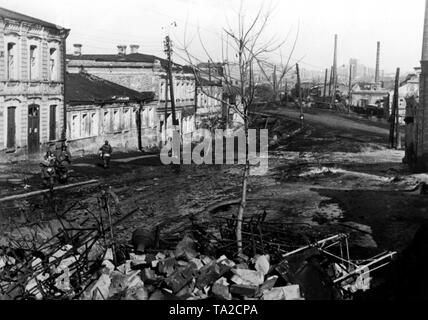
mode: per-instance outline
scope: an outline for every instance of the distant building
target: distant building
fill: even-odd
[[[389,96],[389,91],[383,89],[379,89],[377,85],[373,83],[359,82],[352,86],[350,103],[354,106],[364,108],[368,106],[372,106],[376,105],[383,108],[384,99]]]
[[[202,122],[212,117],[219,118],[223,117],[223,86],[221,81],[219,82],[214,80],[210,81],[204,78],[200,78],[197,82],[197,103],[196,122],[196,126],[199,127]]]
[[[157,137],[156,109],[148,105],[153,99],[155,95],[151,92],[138,92],[86,73],[67,74],[66,78],[67,128],[68,126],[67,138],[71,152],[80,155],[96,153],[105,140],[109,141],[115,150],[126,151],[137,150],[141,148],[157,146],[158,142]]]
[[[416,68],[414,73],[408,75],[404,81],[400,84],[399,91],[399,104],[398,108],[399,114],[399,120],[402,125],[406,122],[404,120],[406,116],[407,102],[410,97],[415,98],[415,101],[419,101],[419,94],[420,72],[420,68]],[[393,89],[390,93],[390,98],[391,96],[389,107],[389,112],[391,113],[393,101],[394,91]]]
[[[64,97],[64,83],[63,60],[65,52],[65,41],[69,34],[69,30],[48,22],[5,9],[0,7],[0,159],[9,159],[43,152],[47,144],[51,142],[57,142],[65,137],[64,116],[65,112]]]

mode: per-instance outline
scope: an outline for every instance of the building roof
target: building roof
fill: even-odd
[[[67,59],[72,60],[83,60],[101,62],[115,62],[146,63],[155,63],[157,59],[161,64],[162,67],[167,67],[168,61],[153,55],[149,55],[140,53],[134,53],[132,54],[123,55],[115,54],[93,54],[71,55],[67,55]]]
[[[0,7],[0,18],[6,19],[10,19],[18,21],[24,21],[30,23],[39,25],[44,26],[49,28],[58,29],[66,29],[62,27],[36,18],[32,17],[16,12]]]
[[[65,99],[67,104],[73,105],[77,105],[91,103],[110,103],[127,101],[134,102],[140,102],[153,100],[154,96],[154,92],[143,92],[141,93],[86,73],[67,73],[66,78],[66,94]]]
[[[199,86],[206,87],[221,87],[223,86],[222,81],[218,79],[211,80],[202,77],[198,77],[197,81],[197,85]]]

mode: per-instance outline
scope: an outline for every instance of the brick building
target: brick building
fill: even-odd
[[[43,151],[46,144],[65,137],[64,115],[65,111],[64,100],[64,66],[65,42],[70,30],[61,27],[38,19],[5,9],[0,7],[0,159],[5,160],[25,158],[30,154],[36,154]]]
[[[139,47],[136,45],[131,45],[131,52],[128,54],[126,50],[127,46],[122,45],[118,46],[118,54],[82,54],[82,45],[74,45],[74,55],[67,55],[67,69],[69,73],[78,73],[82,71],[106,80],[139,92],[154,92],[154,100],[147,105],[156,109],[156,117],[155,121],[157,125],[158,133],[163,141],[172,134],[171,100],[169,90],[166,85],[167,72],[166,74],[167,61],[152,55],[143,54],[138,52]],[[175,64],[173,66],[174,90],[176,105],[176,116],[183,131],[185,133],[194,129],[195,117],[195,82],[193,72],[179,65]],[[165,130],[165,119],[167,122],[167,130]]]
[[[67,89],[66,93],[67,113],[67,139],[71,153],[80,155],[96,153],[106,139],[117,150],[127,152],[157,146],[157,138],[156,109],[147,105],[153,98],[153,92],[138,92],[86,73],[82,72],[74,74],[67,74],[66,79]]]

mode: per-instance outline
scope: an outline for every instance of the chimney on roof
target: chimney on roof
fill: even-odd
[[[127,47],[126,45],[119,45],[117,46],[118,50],[118,55],[126,55],[126,51]]]
[[[135,54],[140,53],[138,52],[140,47],[141,46],[137,45],[133,44],[135,45],[130,45],[130,52],[131,54]]]
[[[75,44],[73,45],[74,47],[74,55],[77,56],[81,56],[82,52],[82,44]]]

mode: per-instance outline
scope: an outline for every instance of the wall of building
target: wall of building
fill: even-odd
[[[28,136],[28,116],[29,106],[33,104],[39,106],[40,114],[39,128],[40,132],[40,152],[44,152],[44,147],[48,142],[60,139],[63,128],[63,118],[64,110],[62,61],[61,57],[63,53],[62,42],[63,35],[57,30],[52,30],[39,26],[31,25],[24,22],[18,22],[4,21],[0,19],[0,161],[18,160],[27,158]],[[15,145],[8,148],[7,144],[8,136],[8,110],[11,106],[15,108]],[[55,138],[50,140],[50,106],[56,106],[55,118]]]
[[[124,65],[120,64],[111,66],[97,65],[97,63],[86,62],[80,66],[79,63],[81,62],[72,60],[68,64],[67,70],[71,73],[76,72],[80,72],[82,65],[86,72],[116,84],[141,92],[158,92],[159,86],[158,77],[152,67],[142,64],[140,66],[136,63],[127,63]]]
[[[97,153],[101,145],[107,140],[111,143],[115,150],[125,152],[138,150],[138,136],[137,121],[139,104],[129,104],[117,103],[100,106],[100,105],[67,106],[67,139],[72,153],[80,156]],[[149,148],[158,145],[157,121],[156,107],[144,106],[141,116],[142,140],[142,148]]]

